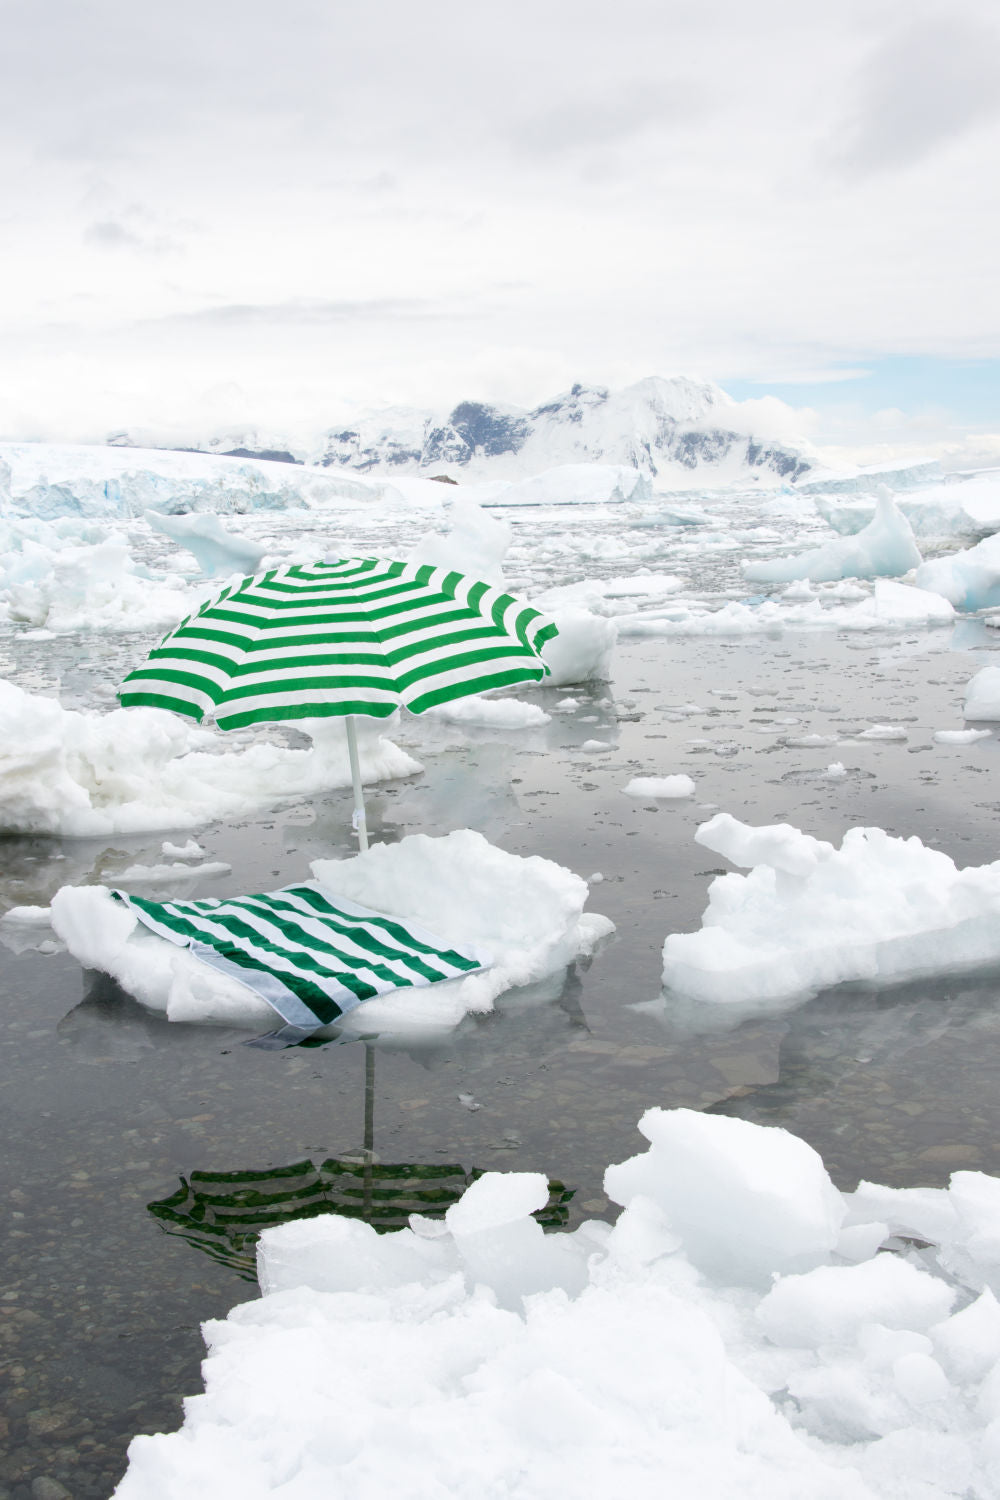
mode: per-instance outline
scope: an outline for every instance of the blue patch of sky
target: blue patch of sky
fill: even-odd
[[[721,379],[719,383],[737,401],[771,394],[796,407],[827,408],[850,407],[868,414],[894,407],[911,416],[926,411],[945,412],[964,425],[996,428],[1000,423],[1000,359],[955,360],[930,356],[892,356],[873,359],[862,359],[842,367],[846,378],[772,380]],[[827,366],[827,376],[839,367]]]

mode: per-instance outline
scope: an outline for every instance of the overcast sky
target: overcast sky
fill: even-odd
[[[502,5],[402,0],[171,0],[0,0],[0,435],[91,440],[151,423],[166,434],[252,422],[289,432],[338,420],[356,403],[447,407],[468,396],[530,406],[579,380],[617,386],[650,374],[699,374],[747,396],[776,390],[814,438],[861,449],[957,441],[967,429],[1000,434],[1000,86],[1000,14],[994,0],[836,0],[600,0],[508,0]]]

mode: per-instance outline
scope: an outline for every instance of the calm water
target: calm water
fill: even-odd
[[[967,865],[1000,858],[1000,745],[995,737],[961,749],[932,743],[934,729],[959,727],[964,684],[998,641],[973,622],[952,632],[878,637],[784,636],[753,641],[622,641],[611,688],[573,692],[580,705],[533,732],[444,731],[410,719],[396,737],[426,763],[424,776],[372,791],[368,815],[374,838],[472,825],[508,850],[546,855],[586,876],[600,871],[589,905],[613,918],[618,932],[593,960],[541,994],[509,995],[495,1015],[468,1019],[449,1042],[423,1051],[376,1045],[370,1129],[382,1162],[548,1172],[574,1189],[569,1222],[611,1212],[602,1192],[603,1167],[642,1148],[635,1121],[652,1104],[718,1110],[793,1129],[818,1148],[840,1187],[861,1179],[941,1186],[959,1166],[1000,1173],[1000,1098],[995,1073],[1000,975],[979,973],[879,993],[843,987],[788,1013],[730,1024],[724,1014],[691,1015],[660,1000],[660,952],[666,932],[697,927],[718,860],[691,839],[711,803],[754,823],[784,820],[838,843],[846,827],[861,822],[920,837]],[[200,1324],[254,1293],[237,1274],[163,1229],[147,1209],[192,1171],[265,1170],[355,1153],[365,1134],[365,1049],[358,1044],[272,1053],[242,1047],[243,1033],[167,1024],[64,955],[3,954],[0,1081],[8,1220],[0,1294],[8,1433],[0,1473],[0,1499],[30,1500],[32,1478],[57,1478],[77,1500],[111,1494],[133,1434],[177,1427],[181,1395],[199,1390]],[[305,875],[309,859],[349,854],[347,793],[310,805],[295,803],[242,825],[199,831],[208,858],[229,860],[233,874],[200,884],[199,896],[264,888]],[[114,878],[129,862],[155,862],[164,835],[102,841],[6,840],[0,861],[3,904],[46,902],[61,883]],[[656,809],[621,795],[630,777],[684,771],[696,779],[696,797]],[[849,737],[873,723],[903,725],[904,742],[864,742]],[[785,735],[835,733],[842,743],[823,750],[792,749]],[[850,773],[838,783],[814,779],[834,759]],[[520,692],[551,708],[566,691]],[[593,738],[614,746],[600,755],[578,749]]]

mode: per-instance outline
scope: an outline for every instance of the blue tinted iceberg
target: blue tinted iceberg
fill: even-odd
[[[839,537],[820,547],[795,556],[745,564],[743,572],[747,580],[765,583],[786,583],[802,579],[819,582],[850,578],[898,577],[919,566],[923,558],[915,542],[912,528],[889,492],[883,489],[879,496],[873,521],[853,536]]]

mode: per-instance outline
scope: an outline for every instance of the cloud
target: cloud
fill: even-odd
[[[170,314],[151,320],[159,327],[170,324],[223,331],[271,327],[315,328],[363,322],[425,319],[439,317],[441,310],[428,300],[395,298],[336,300],[294,298],[286,301],[271,303],[233,303]]]
[[[858,76],[856,105],[831,148],[832,160],[850,174],[880,173],[917,164],[944,145],[1000,113],[1000,31],[972,15],[927,16],[913,20],[884,39],[870,55]]]

